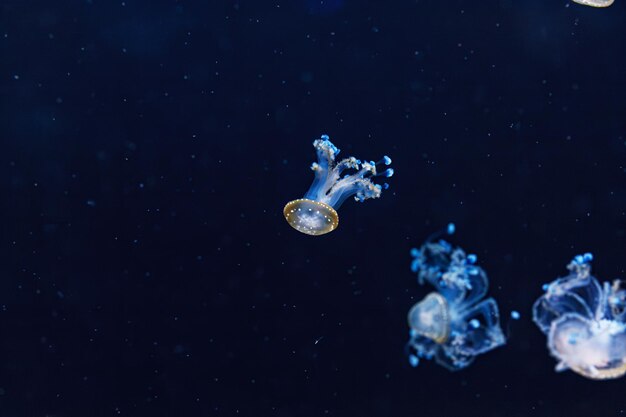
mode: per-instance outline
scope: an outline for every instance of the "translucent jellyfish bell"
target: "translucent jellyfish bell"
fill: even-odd
[[[322,135],[321,139],[315,140],[313,144],[317,152],[318,162],[312,164],[311,168],[315,173],[315,180],[303,198],[290,201],[284,208],[283,213],[288,223],[295,229],[303,233],[311,235],[320,235],[328,233],[337,228],[339,221],[337,210],[348,197],[353,196],[356,201],[362,202],[367,199],[380,197],[383,188],[387,188],[388,184],[379,185],[372,182],[372,178],[379,176],[391,177],[394,172],[392,168],[386,168],[383,172],[377,173],[377,165],[391,165],[391,159],[386,156],[378,162],[363,162],[353,157],[348,157],[335,164],[335,160],[340,150],[331,143],[327,135]],[[341,176],[342,172],[348,169],[357,170],[352,174]]]
[[[408,318],[409,326],[417,333],[438,343],[443,343],[448,339],[450,332],[450,322],[448,305],[444,297],[434,292],[429,294],[421,301],[415,304],[408,313]]]
[[[547,336],[550,353],[559,361],[556,367],[557,372],[569,369],[590,379],[613,379],[623,376],[626,372],[626,292],[623,281],[617,280],[612,283],[604,282],[603,287],[591,273],[592,254],[577,255],[567,267],[570,273],[567,277],[559,278],[544,287],[545,292],[533,305],[533,320]]]
[[[437,363],[451,370],[458,370],[469,366],[477,355],[484,353],[505,344],[505,338],[500,327],[498,307],[493,298],[483,299],[488,289],[488,280],[485,271],[476,264],[476,255],[468,255],[460,248],[454,248],[443,239],[433,243],[429,240],[419,249],[413,249],[411,253],[413,257],[411,268],[418,276],[419,284],[430,283],[436,290],[414,305],[408,313],[408,322],[410,329],[410,339],[406,347],[410,362],[413,366],[417,366],[421,358],[435,359]],[[454,224],[448,227],[448,234],[454,233]]]

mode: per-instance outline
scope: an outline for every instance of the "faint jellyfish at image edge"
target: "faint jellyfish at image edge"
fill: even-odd
[[[614,0],[573,0],[573,2],[583,5],[588,6],[599,8],[604,8],[609,6],[613,4]]]
[[[533,320],[547,337],[547,343],[550,354],[558,360],[556,371],[571,370],[590,379],[613,379],[623,376],[626,372],[626,286],[624,281],[615,279],[612,283],[604,282],[602,286],[597,279],[591,275],[591,263],[594,257],[589,253],[575,257],[568,265],[569,275],[555,280],[543,286],[544,293],[533,305]]]

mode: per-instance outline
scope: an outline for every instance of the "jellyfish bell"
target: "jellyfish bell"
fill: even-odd
[[[574,314],[569,314],[561,317],[552,324],[550,332],[548,336],[551,341],[549,345],[552,355],[559,360],[558,370],[570,369],[575,372],[590,379],[612,379],[622,377],[626,372],[626,328],[623,324],[608,320],[593,321]]]
[[[337,212],[333,208],[326,204],[308,199],[303,198],[291,201],[285,205],[283,213],[290,226],[299,231],[306,234],[315,236],[329,233],[335,229],[338,225],[339,220]]]
[[[410,310],[408,314],[408,322],[409,326],[415,333],[428,338],[439,344],[444,342],[448,339],[450,331],[450,322],[447,302],[445,298],[438,293],[432,292],[426,296],[423,300],[415,304]]]
[[[313,183],[304,197],[287,203],[283,211],[286,220],[294,229],[309,235],[318,236],[331,232],[337,228],[339,220],[337,210],[347,198],[353,196],[356,201],[362,202],[368,199],[380,197],[382,190],[388,188],[387,184],[380,185],[373,182],[373,178],[381,176],[390,177],[394,174],[393,168],[386,168],[383,172],[378,172],[377,167],[381,165],[391,165],[391,160],[387,155],[377,162],[369,161],[361,161],[351,156],[336,163],[336,156],[341,152],[329,139],[328,135],[322,135],[320,139],[315,140],[313,144],[317,153],[318,161],[312,164],[311,168],[315,174]],[[341,175],[345,170],[352,170],[357,171],[351,174]]]
[[[614,0],[573,0],[574,2],[579,4],[593,7],[602,8],[607,7],[613,4]]]

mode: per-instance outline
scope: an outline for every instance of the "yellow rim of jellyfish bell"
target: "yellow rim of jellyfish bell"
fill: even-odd
[[[327,204],[305,198],[301,198],[288,202],[283,209],[284,216],[288,223],[295,229],[303,233],[315,236],[317,236],[332,232],[334,230],[338,227],[339,219],[337,211]],[[330,227],[328,229],[321,232],[312,231],[308,231],[305,229],[296,227],[289,218],[296,213],[296,206],[303,202],[306,202],[319,207],[326,213],[324,215],[326,219],[330,219],[331,223]]]
[[[573,366],[569,369],[581,375],[590,379],[598,380],[611,379],[615,379],[623,376],[626,372],[626,362],[616,368],[598,369],[596,367],[596,372],[593,373],[586,369],[582,367],[577,366]]]
[[[611,369],[597,369],[597,373],[591,373],[587,370],[580,367],[575,366],[570,369],[578,374],[591,379],[614,379],[619,378],[626,373],[626,362],[617,368]]]

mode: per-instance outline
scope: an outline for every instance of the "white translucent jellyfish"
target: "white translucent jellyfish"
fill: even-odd
[[[387,168],[382,173],[377,173],[377,165],[391,165],[391,160],[387,155],[377,163],[370,161],[363,162],[353,157],[348,157],[335,164],[335,159],[340,150],[331,143],[327,135],[322,135],[321,139],[315,140],[313,144],[317,152],[318,162],[312,164],[311,168],[315,173],[315,180],[304,197],[288,202],[284,208],[283,213],[288,223],[295,229],[303,233],[316,236],[328,233],[337,228],[339,220],[337,209],[348,197],[353,196],[356,201],[362,202],[367,199],[380,197],[383,188],[387,188],[388,184],[379,185],[372,182],[372,178],[378,176],[391,177],[394,172],[392,168]],[[342,172],[348,169],[356,170],[355,173],[341,177]]]
[[[613,4],[614,0],[572,0],[576,3],[583,5],[600,8],[607,7]]]
[[[550,353],[558,360],[556,371],[570,370],[591,379],[613,379],[623,376],[626,372],[626,292],[623,281],[604,282],[603,287],[591,274],[592,254],[577,255],[567,267],[570,272],[568,276],[556,280],[544,286],[545,293],[533,305],[533,320],[547,336]]]
[[[410,268],[417,273],[419,284],[427,282],[435,287],[436,292],[432,292],[411,308],[408,314],[408,322],[410,329],[410,339],[406,347],[411,365],[417,366],[421,358],[431,359],[450,370],[458,370],[469,366],[477,355],[484,353],[504,344],[506,340],[499,323],[498,305],[493,298],[483,299],[488,290],[488,280],[485,271],[475,264],[477,259],[475,255],[468,255],[460,248],[453,248],[447,241],[441,240],[435,243],[428,241],[421,248],[410,251],[414,259]],[[450,224],[448,228],[448,234],[454,233],[454,225]]]

